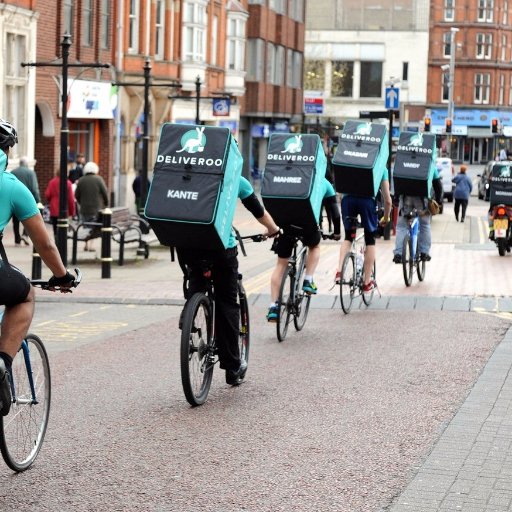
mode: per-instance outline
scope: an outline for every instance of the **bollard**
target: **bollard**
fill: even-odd
[[[111,266],[112,262],[111,251],[111,241],[112,229],[111,224],[112,216],[112,212],[109,208],[105,208],[102,212],[102,216],[103,224],[101,230],[102,233],[101,238],[101,251],[102,273],[102,278],[111,278]]]

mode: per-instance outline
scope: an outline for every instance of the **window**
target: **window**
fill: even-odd
[[[248,62],[246,80],[249,81],[255,81],[260,82],[263,80],[264,60],[264,41],[261,39],[256,39],[252,38],[247,40],[247,58]]]
[[[450,88],[450,79],[449,81],[450,76],[449,72],[443,72],[442,75],[442,101],[444,102],[448,102],[449,100]]]
[[[445,0],[444,5],[444,21],[453,21],[454,19],[454,8],[455,0]]]
[[[446,31],[443,35],[443,55],[445,58],[449,58],[451,54],[451,33]]]
[[[227,66],[229,70],[243,71],[245,68],[245,63],[244,59],[245,53],[245,37],[246,15],[239,15],[234,16],[233,13],[228,13],[227,47]]]
[[[492,22],[493,20],[494,0],[478,0],[478,22]]]
[[[63,28],[65,34],[73,34],[73,24],[74,4],[74,0],[63,0]]]
[[[268,42],[267,45],[267,57],[266,82],[269,83],[273,83],[275,72],[275,47],[272,43]]]
[[[183,3],[183,53],[182,57],[184,61],[206,63],[206,10],[207,0],[190,0]]]
[[[367,97],[371,97],[380,98],[382,95],[382,62],[361,62],[360,97],[364,98]]]
[[[408,82],[408,75],[409,63],[407,62],[403,62],[402,65],[402,82]]]
[[[109,43],[110,35],[110,18],[111,0],[101,0],[101,15],[100,38],[100,44],[102,49],[108,49],[110,45]]]
[[[505,76],[504,74],[500,74],[499,79],[499,91],[498,104],[503,106],[504,102],[504,94],[505,80]]]
[[[293,87],[298,88],[302,88],[303,78],[303,63],[304,61],[302,53],[294,51],[293,54]]]
[[[309,60],[305,62],[304,89],[311,90],[324,91],[325,87],[325,62],[318,60]]]
[[[479,104],[489,104],[490,84],[490,73],[476,73],[474,83],[474,103]]]
[[[331,91],[331,96],[338,97],[353,97],[353,62],[343,61],[333,61],[332,64]]]
[[[501,60],[504,61],[506,60],[507,39],[507,36],[504,34],[502,35],[501,50]]]
[[[26,68],[21,67],[21,63],[26,61],[26,37],[22,35],[7,32],[6,36],[5,59],[4,64],[5,68],[5,83],[3,109],[1,113],[2,117],[13,123],[18,133],[19,143],[16,147],[18,156],[26,153],[26,139],[25,135],[26,115],[27,88],[28,76]],[[11,156],[16,155],[12,152]]]
[[[299,22],[304,22],[304,0],[288,0],[288,16],[292,19]]]
[[[286,14],[286,0],[269,0],[269,8],[280,14]]]
[[[139,0],[130,0],[129,9],[129,21],[128,34],[129,38],[128,47],[128,51],[131,53],[138,53],[139,49]]]
[[[92,46],[93,35],[92,31],[93,27],[93,9],[92,0],[82,0],[83,29],[82,36],[82,41],[83,45],[88,46]]]
[[[285,48],[280,45],[275,46],[275,60],[274,75],[272,83],[275,85],[283,85],[285,76]]]
[[[511,81],[509,91],[509,98],[508,102],[509,106],[512,106],[512,75],[511,77]]]
[[[503,16],[502,23],[505,25],[509,24],[508,23],[508,0],[504,0],[503,3]]]
[[[217,63],[218,41],[218,34],[217,36],[218,28],[218,16],[213,16],[212,22],[211,33],[211,47],[210,64],[215,66]]]
[[[492,34],[476,33],[476,58],[481,59],[491,59],[492,53]]]
[[[155,58],[160,59],[164,59],[165,24],[165,0],[156,0],[156,6],[155,33]]]

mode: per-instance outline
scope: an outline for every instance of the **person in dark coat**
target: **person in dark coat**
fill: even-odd
[[[84,175],[78,180],[75,192],[75,197],[79,205],[80,211],[80,218],[82,222],[96,222],[100,211],[108,205],[108,190],[102,177],[98,175],[99,169],[98,165],[94,162],[87,162],[84,167]],[[86,251],[94,251],[91,241],[86,241],[85,248]]]
[[[451,180],[455,183],[454,196],[454,211],[456,220],[459,221],[459,212],[461,208],[461,222],[464,222],[469,199],[472,189],[472,180],[467,176],[466,171],[467,169],[465,165],[461,165],[460,172]]]

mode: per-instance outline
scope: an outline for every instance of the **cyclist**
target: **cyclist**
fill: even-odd
[[[191,270],[187,299],[197,292],[205,290],[205,278],[203,274],[203,262],[206,260],[212,263],[212,276],[215,292],[215,325],[220,367],[226,371],[225,377],[227,384],[235,386],[241,383],[247,370],[247,362],[240,359],[239,346],[239,323],[240,311],[237,297],[238,265],[236,239],[232,229],[228,244],[228,248],[223,251],[202,249],[177,248],[178,257],[181,264],[186,264]],[[257,198],[251,185],[247,179],[241,176],[238,195],[243,204],[266,230],[265,236],[270,237],[278,236],[280,232],[279,228]]]
[[[281,282],[287,267],[289,258],[292,254],[295,242],[294,229],[292,226],[282,226],[283,230],[283,234],[274,242],[272,249],[277,255],[277,262],[271,277],[271,303],[267,315],[267,322],[277,322],[279,311],[278,300]],[[305,273],[303,284],[303,292],[310,294],[316,294],[318,290],[313,278],[314,273],[318,264],[320,256],[320,247],[321,233],[318,225],[305,228],[301,233],[304,244],[308,246],[308,250]],[[330,215],[334,228],[333,239],[338,240],[341,238],[340,233],[340,215],[338,205],[336,199],[336,194],[332,185],[325,177],[324,182],[323,204]]]
[[[49,236],[42,217],[32,194],[17,178],[6,170],[10,148],[18,142],[16,130],[9,122],[0,119],[0,254],[2,258],[0,262],[0,305],[5,306],[1,327],[0,340],[0,415],[8,415],[11,404],[9,376],[13,359],[18,351],[31,323],[34,311],[35,292],[28,279],[15,267],[7,263],[5,252],[1,239],[1,234],[13,215],[20,220],[39,254],[53,274],[49,282],[50,286],[62,286],[64,291],[74,283],[74,278],[65,268],[56,246]]]
[[[393,262],[397,264],[402,264],[402,259],[403,241],[407,233],[408,225],[405,216],[415,209],[419,212],[418,250],[422,261],[430,261],[431,235],[431,215],[428,206],[428,198],[416,196],[400,195],[398,199],[399,217],[396,228],[396,235]],[[435,199],[438,204],[442,204],[443,198],[443,189],[442,180],[436,167],[433,176],[432,186],[434,191]]]
[[[364,279],[363,288],[363,292],[367,293],[377,286],[372,277],[372,272],[376,254],[375,245],[376,234],[379,226],[383,227],[390,222],[390,215],[392,204],[389,187],[388,170],[385,168],[380,186],[380,191],[384,207],[384,212],[383,217],[379,220],[377,214],[377,205],[375,197],[368,197],[345,194],[342,196],[341,207],[344,229],[345,229],[345,237],[340,249],[340,255],[338,268],[336,270],[335,280],[338,285],[341,279],[341,269],[346,254],[351,250],[352,240],[357,228],[352,219],[359,215],[364,229],[364,236],[366,247],[363,268]]]

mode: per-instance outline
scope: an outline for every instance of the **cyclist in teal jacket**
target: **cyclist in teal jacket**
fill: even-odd
[[[73,286],[74,278],[65,268],[56,246],[49,236],[42,217],[32,194],[17,178],[6,170],[10,148],[18,142],[16,130],[9,122],[0,119],[0,245],[1,243],[1,234],[13,215],[21,221],[40,256],[53,273],[50,285],[67,288]],[[31,323],[34,311],[35,292],[29,281],[20,270],[5,261],[5,252],[2,245],[0,265],[0,305],[5,306],[1,327],[0,340],[0,415],[8,415],[11,403],[9,376],[13,359],[18,351]]]

